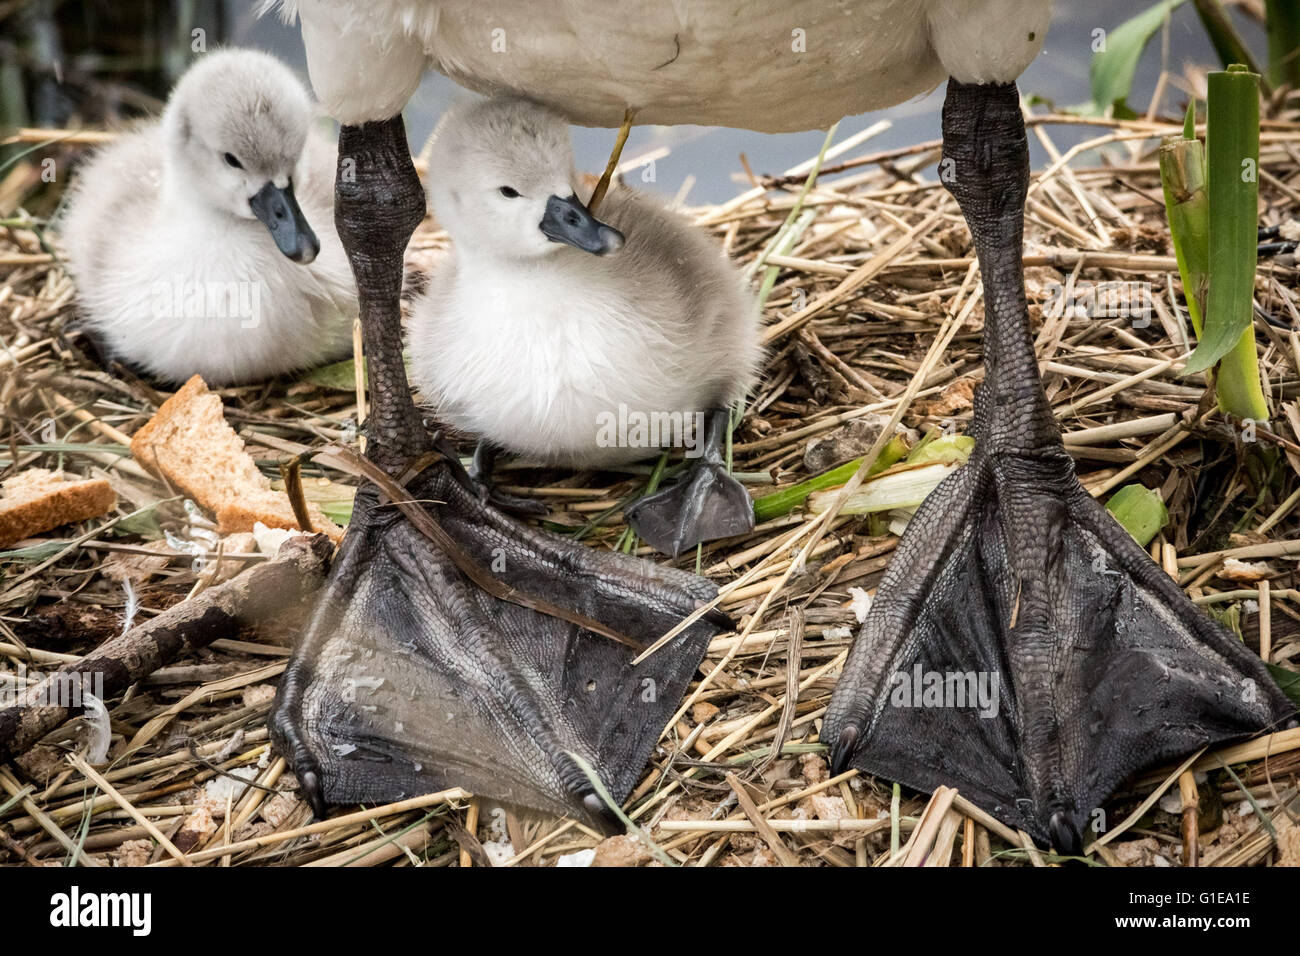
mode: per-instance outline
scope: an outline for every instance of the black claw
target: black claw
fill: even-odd
[[[466,473],[472,483],[473,490],[481,502],[493,505],[500,510],[517,517],[545,517],[549,511],[542,501],[510,495],[496,488],[492,479],[496,457],[498,453],[497,449],[485,440],[480,440],[476,445],[470,468]]]
[[[318,774],[313,770],[303,770],[298,775],[300,787],[313,810],[314,815],[319,821],[326,818],[326,805]]]
[[[832,774],[839,774],[848,769],[848,764],[856,750],[860,734],[860,729],[856,725],[850,724],[844,728],[832,749]]]
[[[622,833],[624,829],[623,822],[596,792],[588,792],[581,797],[581,803],[590,820],[595,823],[607,835]]]
[[[471,489],[481,503],[495,507],[498,510],[519,518],[544,517],[548,514],[548,507],[540,500],[512,495],[501,490],[488,480],[481,477],[471,476],[472,485]]]
[[[723,630],[732,630],[735,626],[735,622],[728,614],[718,607],[712,607],[703,616],[703,620]],[[697,602],[697,608],[703,606],[705,602]]]
[[[485,500],[500,510],[517,517],[545,517],[548,513],[548,507],[540,500],[511,495],[493,487],[487,489],[487,496]]]
[[[1052,815],[1049,822],[1049,830],[1051,834],[1053,847],[1058,853],[1069,856],[1082,856],[1082,837],[1078,829],[1064,810],[1057,810]]]

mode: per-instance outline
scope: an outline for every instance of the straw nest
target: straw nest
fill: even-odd
[[[856,625],[854,599],[874,588],[897,543],[889,516],[827,518],[801,511],[763,524],[751,535],[703,549],[698,566],[719,585],[738,630],[717,637],[629,806],[644,834],[604,840],[573,822],[503,812],[456,791],[385,807],[346,807],[315,824],[283,760],[270,750],[266,718],[302,609],[169,664],[110,702],[113,739],[107,765],[84,762],[86,730],[75,720],[0,771],[0,862],[181,865],[545,865],[594,847],[597,862],[708,865],[1043,865],[1051,860],[948,790],[921,796],[852,773],[832,778],[816,732]],[[1027,209],[1027,282],[1042,371],[1084,485],[1099,497],[1133,481],[1161,491],[1172,519],[1150,551],[1199,604],[1221,615],[1269,662],[1292,667],[1300,654],[1295,528],[1300,497],[1300,328],[1294,260],[1287,254],[1260,261],[1256,336],[1274,417],[1257,442],[1275,450],[1267,482],[1247,470],[1237,434],[1204,400],[1204,380],[1179,376],[1191,337],[1163,214],[1153,149],[1171,121],[1090,123],[1091,140],[1059,154],[1051,132],[1076,117],[1038,115],[1030,128],[1052,161],[1034,175]],[[881,427],[965,427],[980,366],[981,292],[966,230],[953,201],[925,170],[938,156],[939,141],[872,155],[863,136],[826,156],[816,183],[803,195],[811,163],[780,178],[750,179],[742,196],[719,207],[689,210],[766,289],[767,373],[734,437],[734,466],[759,496],[867,451]],[[75,291],[40,229],[26,226],[19,204],[39,170],[23,161],[0,188],[0,394],[5,470],[43,466],[111,480],[119,511],[0,554],[0,670],[49,670],[205,588],[264,558],[246,541],[216,539],[211,522],[135,465],[123,446],[166,396],[149,383],[98,368],[76,328]],[[1296,805],[1300,730],[1155,768],[1113,799],[1091,859],[1101,865],[1300,863]],[[222,391],[228,417],[269,474],[297,451],[356,438],[357,396],[347,388],[297,380]],[[511,463],[507,487],[548,501],[552,524],[601,549],[628,543],[619,507],[643,486],[647,474],[546,471]],[[1300,204],[1300,122],[1266,121],[1261,156],[1262,222],[1290,235]],[[1148,322],[1086,306],[1088,283],[1131,282],[1151,293]],[[314,464],[304,470],[308,494],[338,504],[357,479]],[[445,239],[426,222],[407,255],[413,283],[435,263]]]

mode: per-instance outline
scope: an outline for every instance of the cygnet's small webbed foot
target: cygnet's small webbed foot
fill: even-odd
[[[753,503],[745,487],[727,471],[723,454],[730,411],[722,409],[708,412],[702,455],[691,461],[684,476],[671,486],[640,499],[626,510],[626,518],[635,532],[658,551],[675,557],[702,542],[744,534],[754,529]]]
[[[512,495],[497,487],[493,481],[493,473],[498,452],[495,446],[485,440],[479,440],[476,445],[468,473],[477,488],[481,501],[489,502],[502,511],[520,518],[543,517],[549,512],[546,506],[541,500]]]
[[[743,485],[727,472],[724,465],[696,461],[690,465],[685,476],[670,487],[643,498],[626,510],[627,520],[637,534],[657,550],[674,558],[703,542],[739,535],[754,530],[753,503]]]
[[[1281,727],[1296,711],[1255,655],[1195,606],[1120,525],[1080,486],[1040,383],[1024,294],[1021,247],[1029,158],[1016,86],[973,86],[950,81],[944,111],[945,182],[960,202],[982,266],[985,303],[985,379],[976,392],[971,459],[928,496],[908,526],[845,664],[822,726],[836,772],[852,767],[924,790],[949,785],[997,818],[1062,852],[1078,853],[1086,829],[1105,827],[1099,809],[1129,775],[1158,762],[1184,757],[1198,748]]]

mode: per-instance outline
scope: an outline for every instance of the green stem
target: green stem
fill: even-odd
[[[1253,327],[1248,327],[1235,347],[1219,362],[1217,378],[1217,394],[1219,407],[1222,411],[1239,419],[1265,422],[1269,420],[1268,406],[1263,392],[1259,370],[1255,337]]]
[[[804,504],[812,493],[843,485],[855,474],[865,459],[859,458],[799,483],[764,496],[754,502],[755,520],[760,523],[788,514]],[[896,434],[884,447],[868,472],[868,477],[879,473],[901,460],[908,452],[906,442]]]
[[[1197,148],[1180,142],[1161,146],[1161,169],[1175,246],[1194,327],[1198,326],[1196,312],[1203,307],[1198,346],[1187,362],[1185,373],[1212,370],[1220,410],[1239,419],[1268,420],[1268,410],[1261,385],[1253,329],[1253,301],[1257,254],[1259,126],[1259,77],[1236,65],[1227,71],[1210,73],[1205,165],[1198,170]],[[1208,231],[1204,227],[1199,197],[1203,180],[1208,204]],[[1206,273],[1208,285],[1201,304],[1201,269]]]
[[[1289,85],[1294,88],[1300,88],[1300,3],[1295,0],[1265,0],[1266,22],[1269,55],[1268,80],[1275,86]]]
[[[1204,310],[1209,282],[1209,201],[1206,183],[1204,148],[1198,139],[1184,137],[1168,137],[1159,148],[1159,166],[1171,236],[1193,330],[1198,340],[1202,334]]]
[[[1232,22],[1230,17],[1220,0],[1193,0],[1193,4],[1225,69],[1234,64],[1245,64],[1252,73],[1260,74],[1261,68]],[[1268,84],[1265,89],[1271,94]]]

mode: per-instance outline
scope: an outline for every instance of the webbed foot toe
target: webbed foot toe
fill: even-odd
[[[476,488],[480,501],[514,517],[529,518],[545,517],[548,513],[548,508],[541,500],[513,495],[487,482],[477,481]]]
[[[548,512],[546,505],[540,500],[513,495],[504,491],[495,485],[492,479],[496,458],[498,453],[494,446],[481,439],[477,444],[467,473],[477,496],[482,503],[491,505],[500,511],[515,517],[527,518],[534,517],[544,517]]]
[[[745,487],[719,464],[701,463],[692,466],[687,475],[673,486],[642,498],[625,511],[627,520],[639,536],[659,551],[675,557],[700,543],[747,533],[754,528],[753,504]]]

